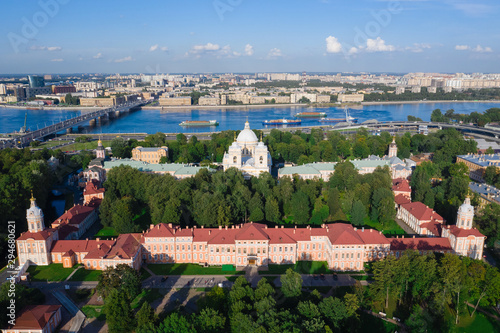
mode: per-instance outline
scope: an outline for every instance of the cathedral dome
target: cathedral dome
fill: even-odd
[[[237,143],[243,145],[252,145],[257,144],[258,140],[257,136],[255,134],[250,128],[248,121],[245,124],[245,128],[239,134],[237,138]]]

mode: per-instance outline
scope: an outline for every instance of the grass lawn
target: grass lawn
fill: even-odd
[[[46,266],[30,266],[27,271],[29,272],[32,281],[64,281],[73,271],[76,267],[68,268],[63,268],[63,264],[51,264]]]
[[[399,327],[396,325],[373,316],[364,312],[360,312],[360,318],[361,324],[360,326],[361,328],[359,332],[368,333],[387,333],[399,331]]]
[[[319,261],[299,261],[295,264],[287,264],[279,265],[273,264],[268,266],[268,271],[259,271],[258,273],[262,275],[279,275],[284,274],[288,268],[292,268],[295,271],[301,274],[314,274],[329,273],[330,271],[327,266],[327,262]]]
[[[468,307],[468,310],[462,313],[459,319],[459,324],[455,326],[455,314],[450,311],[446,311],[447,313],[446,317],[452,328],[450,332],[478,333],[489,332],[500,332],[500,323],[489,317],[477,311],[476,312],[473,317],[470,317],[470,312],[471,314],[474,308]]]
[[[142,281],[150,277],[151,275],[148,271],[143,268],[141,268],[140,271],[140,276]]]
[[[117,237],[119,234],[111,227],[103,227],[102,229],[98,231],[95,235],[95,237]]]
[[[76,271],[74,275],[68,280],[71,281],[98,281],[99,277],[103,274],[101,270],[88,270],[84,268],[80,268],[80,269]]]
[[[98,141],[96,140],[94,141],[82,143],[75,143],[67,146],[61,147],[61,150],[64,151],[86,150],[95,149],[97,148]],[[111,140],[103,140],[102,143],[105,148],[110,146],[111,142]]]
[[[105,321],[106,317],[104,313],[104,306],[103,306],[84,305],[81,309],[85,316],[89,318],[95,318],[100,321]]]
[[[222,266],[216,266],[204,267],[200,265],[194,264],[149,264],[148,267],[151,271],[157,275],[227,275],[229,271],[222,271]],[[245,273],[242,271],[234,271],[234,274],[239,275]]]
[[[56,140],[52,140],[54,141],[47,141],[41,144],[40,146],[34,148],[38,149],[49,148],[63,144],[70,142],[69,140],[60,140],[62,141]]]
[[[377,221],[373,221],[368,218],[365,218],[365,226],[373,228],[379,231],[382,231],[384,235],[388,236],[393,235],[406,235],[406,232],[394,221],[392,221],[386,225],[382,225],[381,223]]]
[[[133,310],[134,309],[138,308],[143,305],[141,304],[144,302],[151,303],[157,299],[158,299],[164,296],[164,295],[160,293],[158,288],[150,288],[148,289],[143,289],[141,293],[131,302],[131,306]]]

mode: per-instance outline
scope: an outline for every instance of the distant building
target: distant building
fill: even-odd
[[[45,86],[45,82],[43,77],[34,75],[28,75],[29,87],[32,88],[44,87]]]
[[[483,209],[487,205],[491,203],[500,204],[500,189],[490,185],[473,182],[469,182],[469,188],[473,193],[477,193],[479,196],[479,210]]]
[[[0,95],[6,95],[6,85],[4,84],[0,84]]]
[[[421,93],[421,86],[414,86],[412,87],[411,88],[411,93]]]
[[[15,325],[10,325],[9,327],[1,329],[3,333],[52,333],[56,332],[59,325],[60,325],[62,316],[61,311],[61,305],[30,305],[21,310],[21,312],[16,316]]]
[[[36,95],[47,95],[52,93],[52,89],[50,86],[46,86],[44,87],[29,87],[25,88],[25,94],[26,99],[36,98]]]
[[[271,169],[272,161],[268,148],[263,142],[258,140],[256,134],[250,129],[250,125],[247,120],[243,129],[224,155],[222,164],[225,172],[229,168],[233,167],[241,170],[246,179],[252,176],[259,176],[261,173],[266,172],[270,173]]]
[[[364,101],[364,94],[339,94],[338,97],[338,102],[343,103],[359,103]]]
[[[395,94],[397,95],[404,94],[405,92],[405,87],[399,86],[397,87],[396,88]]]
[[[487,141],[484,139],[475,139],[473,140],[477,142],[477,152],[481,154],[485,154],[488,149],[491,148],[494,152],[495,153],[500,153],[500,144],[496,143],[498,142]]]
[[[125,97],[121,96],[112,96],[110,97],[106,97],[84,98],[80,98],[80,105],[84,107],[110,107],[122,104],[125,102]]]
[[[168,147],[164,146],[160,147],[143,147],[139,146],[132,149],[132,159],[137,161],[141,161],[149,163],[156,164],[160,163],[161,157],[168,157]]]
[[[499,153],[495,154],[481,154],[483,155],[476,154],[458,155],[456,163],[465,163],[469,170],[469,174],[470,178],[476,181],[480,182],[484,182],[483,177],[484,172],[488,166],[495,166],[498,173],[500,170],[500,154]]]
[[[159,98],[159,105],[162,106],[187,106],[192,104],[192,100],[191,97],[163,97]]]
[[[63,94],[72,93],[76,92],[76,88],[72,85],[64,86],[59,86],[53,85],[52,88],[52,93],[55,94]]]

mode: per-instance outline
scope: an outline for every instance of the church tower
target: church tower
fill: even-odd
[[[45,229],[44,222],[44,218],[42,210],[38,207],[32,193],[30,201],[31,201],[30,207],[27,211],[27,213],[28,231],[31,232],[35,233],[41,231]]]
[[[102,142],[99,138],[98,145],[96,151],[96,158],[99,159],[105,159],[105,150],[102,144]]]
[[[470,202],[470,198],[467,194],[467,196],[463,204],[459,207],[457,215],[457,219],[456,226],[461,229],[468,230],[472,229],[472,224],[474,216],[474,208],[471,204]]]
[[[395,137],[394,135],[393,140],[389,146],[388,156],[389,158],[396,157],[397,157],[397,146],[395,141]]]

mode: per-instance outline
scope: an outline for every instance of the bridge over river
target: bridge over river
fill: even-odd
[[[49,135],[64,131],[71,131],[72,128],[77,127],[84,122],[88,122],[92,125],[97,119],[117,117],[122,113],[129,112],[145,104],[142,101],[140,102],[132,102],[94,111],[83,113],[79,116],[69,119],[32,131],[25,133],[10,140],[3,141],[0,148],[24,147],[34,140],[41,139]]]

